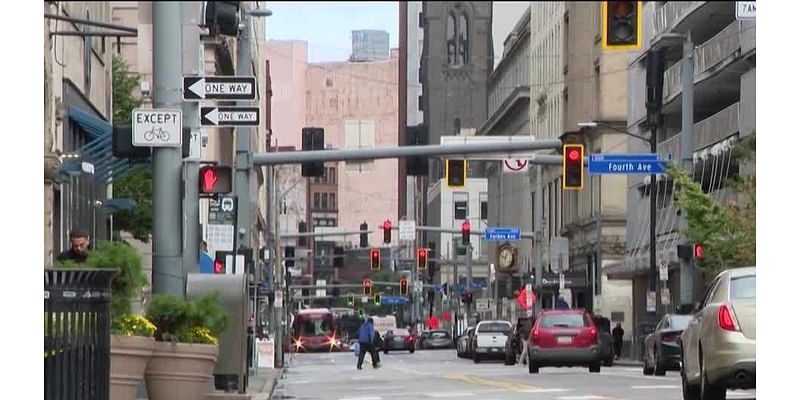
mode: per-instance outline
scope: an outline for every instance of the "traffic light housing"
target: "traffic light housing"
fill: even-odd
[[[225,265],[224,260],[221,260],[218,258],[214,260],[214,273],[217,274],[225,274]]]
[[[370,269],[373,270],[380,270],[381,268],[381,259],[380,250],[378,249],[371,249],[370,252]]]
[[[344,248],[342,247],[334,247],[333,267],[336,268],[343,268],[344,266]]]
[[[365,222],[360,225],[359,230],[361,231],[360,236],[360,246],[361,248],[365,248],[369,247],[368,240],[368,233],[364,231],[368,231],[368,224]]]
[[[562,190],[582,190],[584,186],[584,146],[581,144],[563,144],[562,185]]]
[[[428,258],[428,254],[427,249],[423,248],[419,248],[417,252],[417,269],[420,270],[425,270],[427,267]]]
[[[461,233],[462,231],[462,243],[466,245],[470,243],[470,237],[471,227],[469,221],[465,220],[462,224]]]
[[[206,4],[206,13],[205,15],[206,25],[209,29],[209,33],[213,36],[219,34],[227,36],[238,36],[240,22],[239,13],[239,1],[209,1],[204,3]]]
[[[429,160],[427,156],[410,156],[405,158],[406,172],[406,176],[427,176],[429,168]],[[405,146],[419,146],[428,144],[428,139],[427,128],[421,124],[415,126],[406,128],[406,137]]]
[[[604,1],[602,4],[602,40],[604,49],[613,50],[635,50],[641,48],[642,26],[642,2],[636,1]]]
[[[324,129],[315,127],[304,127],[302,130],[302,151],[313,151],[324,150]],[[301,167],[301,175],[304,177],[320,177],[324,176],[324,162],[304,162]]]
[[[467,170],[467,161],[462,159],[460,160],[453,160],[447,159],[445,165],[446,186],[452,188],[461,188],[466,186]]]
[[[388,219],[384,221],[383,226],[383,243],[386,244],[390,244],[391,242],[391,233],[392,225],[391,221]]]
[[[204,194],[227,194],[232,192],[232,169],[226,166],[212,165],[207,165],[200,168],[199,173],[199,193]]]
[[[405,296],[406,295],[408,294],[408,279],[406,278],[402,278],[400,281],[400,294]]]
[[[362,283],[363,287],[363,292],[365,296],[370,296],[372,293],[372,280],[369,278],[365,278]]]
[[[378,306],[381,305],[381,295],[379,294],[375,294],[374,297],[374,304]]]
[[[294,268],[295,264],[295,247],[293,246],[288,246],[284,247],[284,261],[286,268]]]

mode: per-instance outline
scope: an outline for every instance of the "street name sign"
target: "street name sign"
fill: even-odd
[[[666,173],[666,165],[660,154],[649,153],[637,154],[624,154],[593,154],[589,156],[588,171],[590,175],[615,174],[662,174]]]
[[[181,110],[173,109],[135,109],[132,114],[133,135],[132,142],[133,146],[142,147],[180,147],[182,144],[182,114]]]
[[[516,241],[521,239],[521,231],[519,227],[488,227],[484,232],[484,236],[485,240],[490,241],[499,241],[514,240]]]
[[[256,96],[256,81],[255,77],[249,76],[183,76],[183,99],[188,101],[197,100],[254,100]]]
[[[736,1],[736,20],[751,20],[756,18],[756,1]]]
[[[260,109],[257,107],[201,107],[201,126],[237,127],[238,126],[256,126],[260,125]]]

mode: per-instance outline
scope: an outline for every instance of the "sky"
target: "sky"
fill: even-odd
[[[308,42],[309,62],[338,61],[346,61],[352,52],[351,31],[363,29],[375,29],[389,32],[391,48],[398,48],[399,25],[398,2],[271,2],[267,1],[265,6],[273,11],[273,15],[266,20],[267,40],[303,40]]]

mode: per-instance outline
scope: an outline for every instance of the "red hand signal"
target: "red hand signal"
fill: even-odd
[[[203,186],[202,190],[205,192],[211,191],[214,187],[218,179],[216,171],[212,168],[208,168],[203,171],[202,182]]]

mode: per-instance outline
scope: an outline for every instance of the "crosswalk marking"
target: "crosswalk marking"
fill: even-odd
[[[457,397],[462,397],[475,396],[475,393],[465,392],[448,392],[446,393],[428,393],[427,396],[438,398]]]
[[[678,385],[642,385],[638,386],[631,386],[632,389],[678,389],[681,387]]]
[[[381,400],[381,397],[377,396],[372,396],[374,397],[363,397],[341,398],[338,400]]]
[[[613,398],[608,397],[592,395],[586,395],[582,396],[566,396],[558,397],[558,400],[610,400]]]

